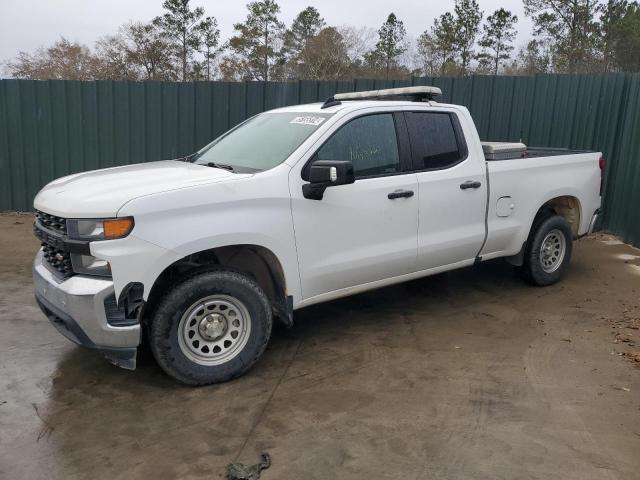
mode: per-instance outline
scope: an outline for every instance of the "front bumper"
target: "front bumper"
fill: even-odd
[[[140,343],[141,328],[139,322],[133,325],[115,326],[109,324],[105,308],[105,300],[114,294],[113,282],[107,279],[82,275],[76,275],[62,281],[52,273],[43,262],[43,255],[41,250],[35,258],[33,266],[33,276],[35,296],[39,306],[57,330],[64,336],[75,343],[99,351],[111,362],[123,368],[135,369],[137,348]]]

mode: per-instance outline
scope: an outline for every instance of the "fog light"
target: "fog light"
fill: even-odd
[[[111,269],[110,264],[106,261],[89,255],[75,254],[71,254],[71,261],[74,273],[98,276],[111,276]]]

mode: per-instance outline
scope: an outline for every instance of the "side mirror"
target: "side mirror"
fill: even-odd
[[[320,200],[323,198],[324,192],[328,187],[354,183],[355,179],[352,162],[348,161],[317,160],[311,164],[309,172],[309,181],[310,183],[303,185],[302,189],[304,197],[308,199]]]

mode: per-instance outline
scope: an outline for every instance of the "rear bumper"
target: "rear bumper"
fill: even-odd
[[[108,323],[105,307],[105,300],[114,293],[113,282],[108,279],[80,275],[76,275],[64,281],[59,280],[43,263],[41,251],[34,260],[33,271],[34,291],[39,306],[57,330],[64,336],[75,343],[98,351],[113,363],[124,368],[135,369],[137,348],[140,343],[140,325],[113,326]]]

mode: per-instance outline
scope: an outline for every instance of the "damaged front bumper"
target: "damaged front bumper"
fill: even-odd
[[[114,289],[111,279],[81,275],[75,275],[65,280],[61,280],[52,273],[43,261],[43,255],[41,250],[35,258],[33,266],[33,276],[35,295],[38,305],[54,326],[62,335],[75,343],[98,351],[114,364],[127,369],[135,369],[137,352],[141,336],[141,329],[139,321],[123,323],[120,318],[113,319]]]

